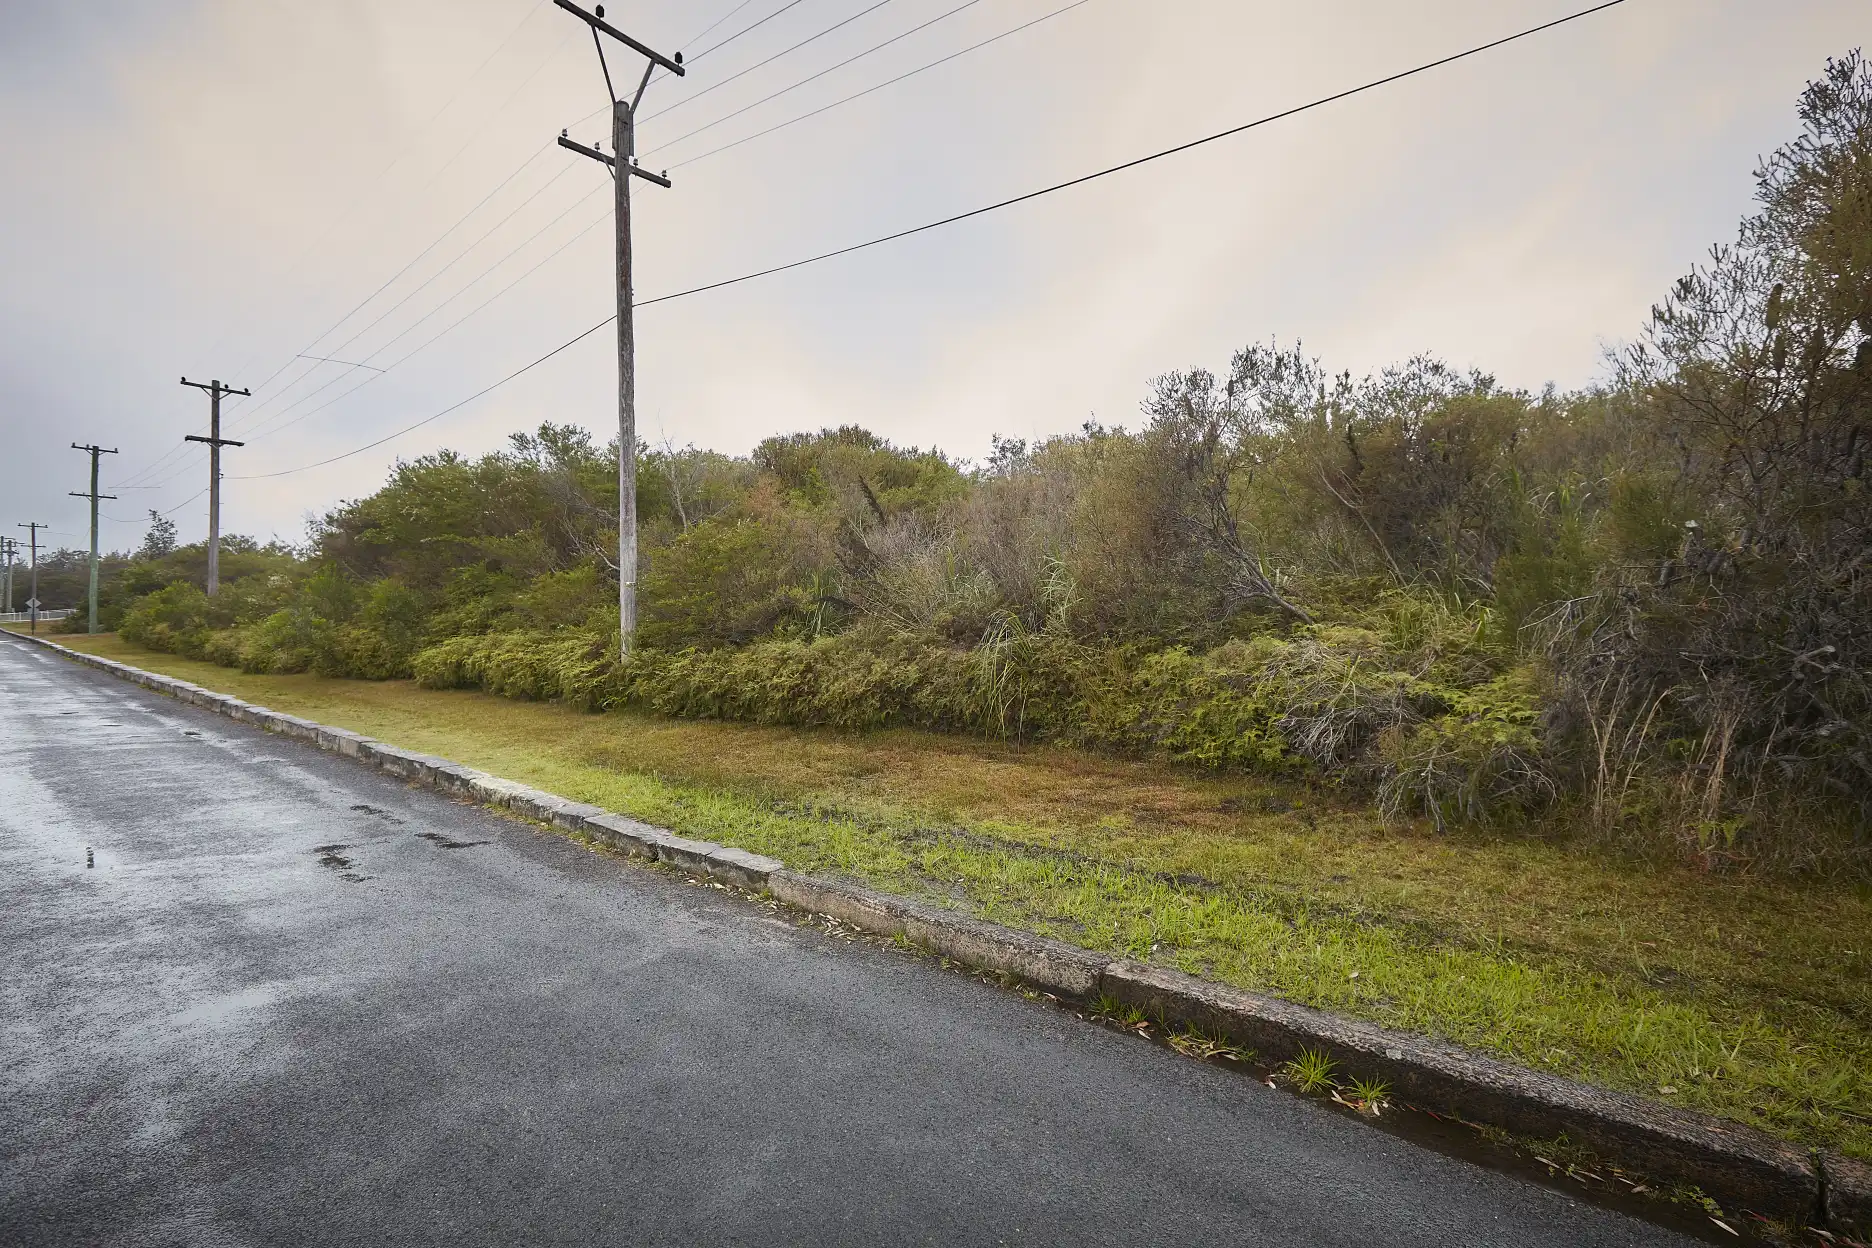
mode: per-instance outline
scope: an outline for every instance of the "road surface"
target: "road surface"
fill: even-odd
[[[730,895],[591,853],[569,842],[0,639],[0,1245],[172,1245],[899,1244],[1640,1245],[1691,1243],[1669,1231],[1410,1144],[1232,1071],[1195,1062],[909,956],[797,927]]]

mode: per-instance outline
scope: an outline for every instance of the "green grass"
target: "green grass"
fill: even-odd
[[[113,637],[57,639],[280,709],[455,760],[697,836],[772,854],[801,869],[839,873],[1005,923],[1471,1046],[1513,1061],[1754,1123],[1790,1139],[1872,1159],[1872,889],[1650,867],[1550,841],[1384,825],[1371,810],[1300,789],[1108,758],[897,731],[855,735],[621,714],[594,715],[480,694],[302,676],[259,676],[130,648]]]
[[[1303,1093],[1315,1094],[1333,1090],[1339,1085],[1335,1075],[1336,1062],[1325,1053],[1308,1048],[1302,1049],[1298,1056],[1284,1064],[1281,1072],[1295,1089]]]

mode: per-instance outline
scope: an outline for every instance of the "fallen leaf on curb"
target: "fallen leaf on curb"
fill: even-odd
[[[1711,1216],[1711,1221],[1719,1227],[1732,1235],[1739,1237],[1739,1232],[1720,1219]]]

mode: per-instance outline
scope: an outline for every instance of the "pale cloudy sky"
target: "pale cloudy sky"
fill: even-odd
[[[603,318],[612,307],[607,177],[551,142],[563,126],[585,141],[607,135],[604,89],[587,29],[547,0],[0,0],[0,521],[48,521],[56,544],[83,544],[85,441],[122,449],[107,465],[106,547],[135,546],[146,509],[173,510],[186,539],[205,531],[205,453],[180,439],[204,429],[207,399],[176,380],[220,378],[257,391],[227,409],[226,528],[298,540],[308,515],[375,488],[393,460],[448,446],[477,453],[544,419],[614,430],[614,352],[607,329],[484,398],[392,442],[319,469],[263,478],[356,448],[458,401]],[[1794,132],[1793,98],[1825,61],[1872,36],[1864,0],[1629,0],[1619,7],[1481,57],[1135,171],[928,235],[639,313],[640,424],[645,437],[743,452],[766,434],[856,421],[897,440],[978,458],[994,433],[1020,437],[1131,420],[1152,375],[1225,359],[1249,340],[1299,338],[1331,367],[1364,371],[1423,350],[1525,387],[1590,383],[1668,285],[1747,211],[1755,160]],[[1057,10],[1069,0],[980,0],[893,45],[689,138],[680,136],[955,8],[959,0],[748,0],[716,0],[615,0],[609,18],[651,44],[696,59],[689,77],[651,86],[639,146],[676,188],[637,187],[638,295],[645,298],[780,263],[970,208],[1218,130],[1563,15],[1586,0],[1089,0],[985,48],[731,151],[708,152]],[[849,25],[697,98],[699,93],[848,17]],[[772,20],[706,57],[708,45],[776,12]],[[384,373],[295,359],[302,352],[374,366]]]

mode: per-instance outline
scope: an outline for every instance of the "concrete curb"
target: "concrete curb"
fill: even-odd
[[[583,834],[632,856],[651,859],[754,891],[810,913],[827,915],[867,933],[908,940],[952,960],[1080,1001],[1104,997],[1139,1008],[1166,1026],[1192,1027],[1252,1050],[1265,1064],[1283,1062],[1305,1048],[1328,1053],[1350,1074],[1386,1080],[1411,1105],[1536,1139],[1566,1137],[1655,1180],[1694,1185],[1720,1203],[1803,1225],[1822,1218],[1838,1234],[1872,1233],[1872,1167],[1842,1157],[1810,1155],[1747,1126],[1525,1069],[1449,1045],[1143,964],[1123,961],[852,883],[793,872],[769,857],[690,838],[451,762],[273,711],[184,682],[25,635],[12,634],[78,662],[233,719],[367,763],[397,778]]]
[[[1823,1184],[1825,1226],[1836,1233],[1861,1241],[1872,1240],[1872,1166],[1827,1151],[1819,1155],[1819,1169]]]
[[[1819,1181],[1806,1152],[1744,1126],[1520,1067],[1433,1040],[1137,963],[1120,961],[1108,967],[1101,981],[1104,993],[1164,1021],[1223,1036],[1275,1065],[1307,1049],[1325,1053],[1351,1074],[1387,1081],[1402,1101],[1534,1139],[1567,1138],[1639,1173],[1696,1185],[1720,1201],[1786,1220],[1811,1220],[1819,1205]]]

